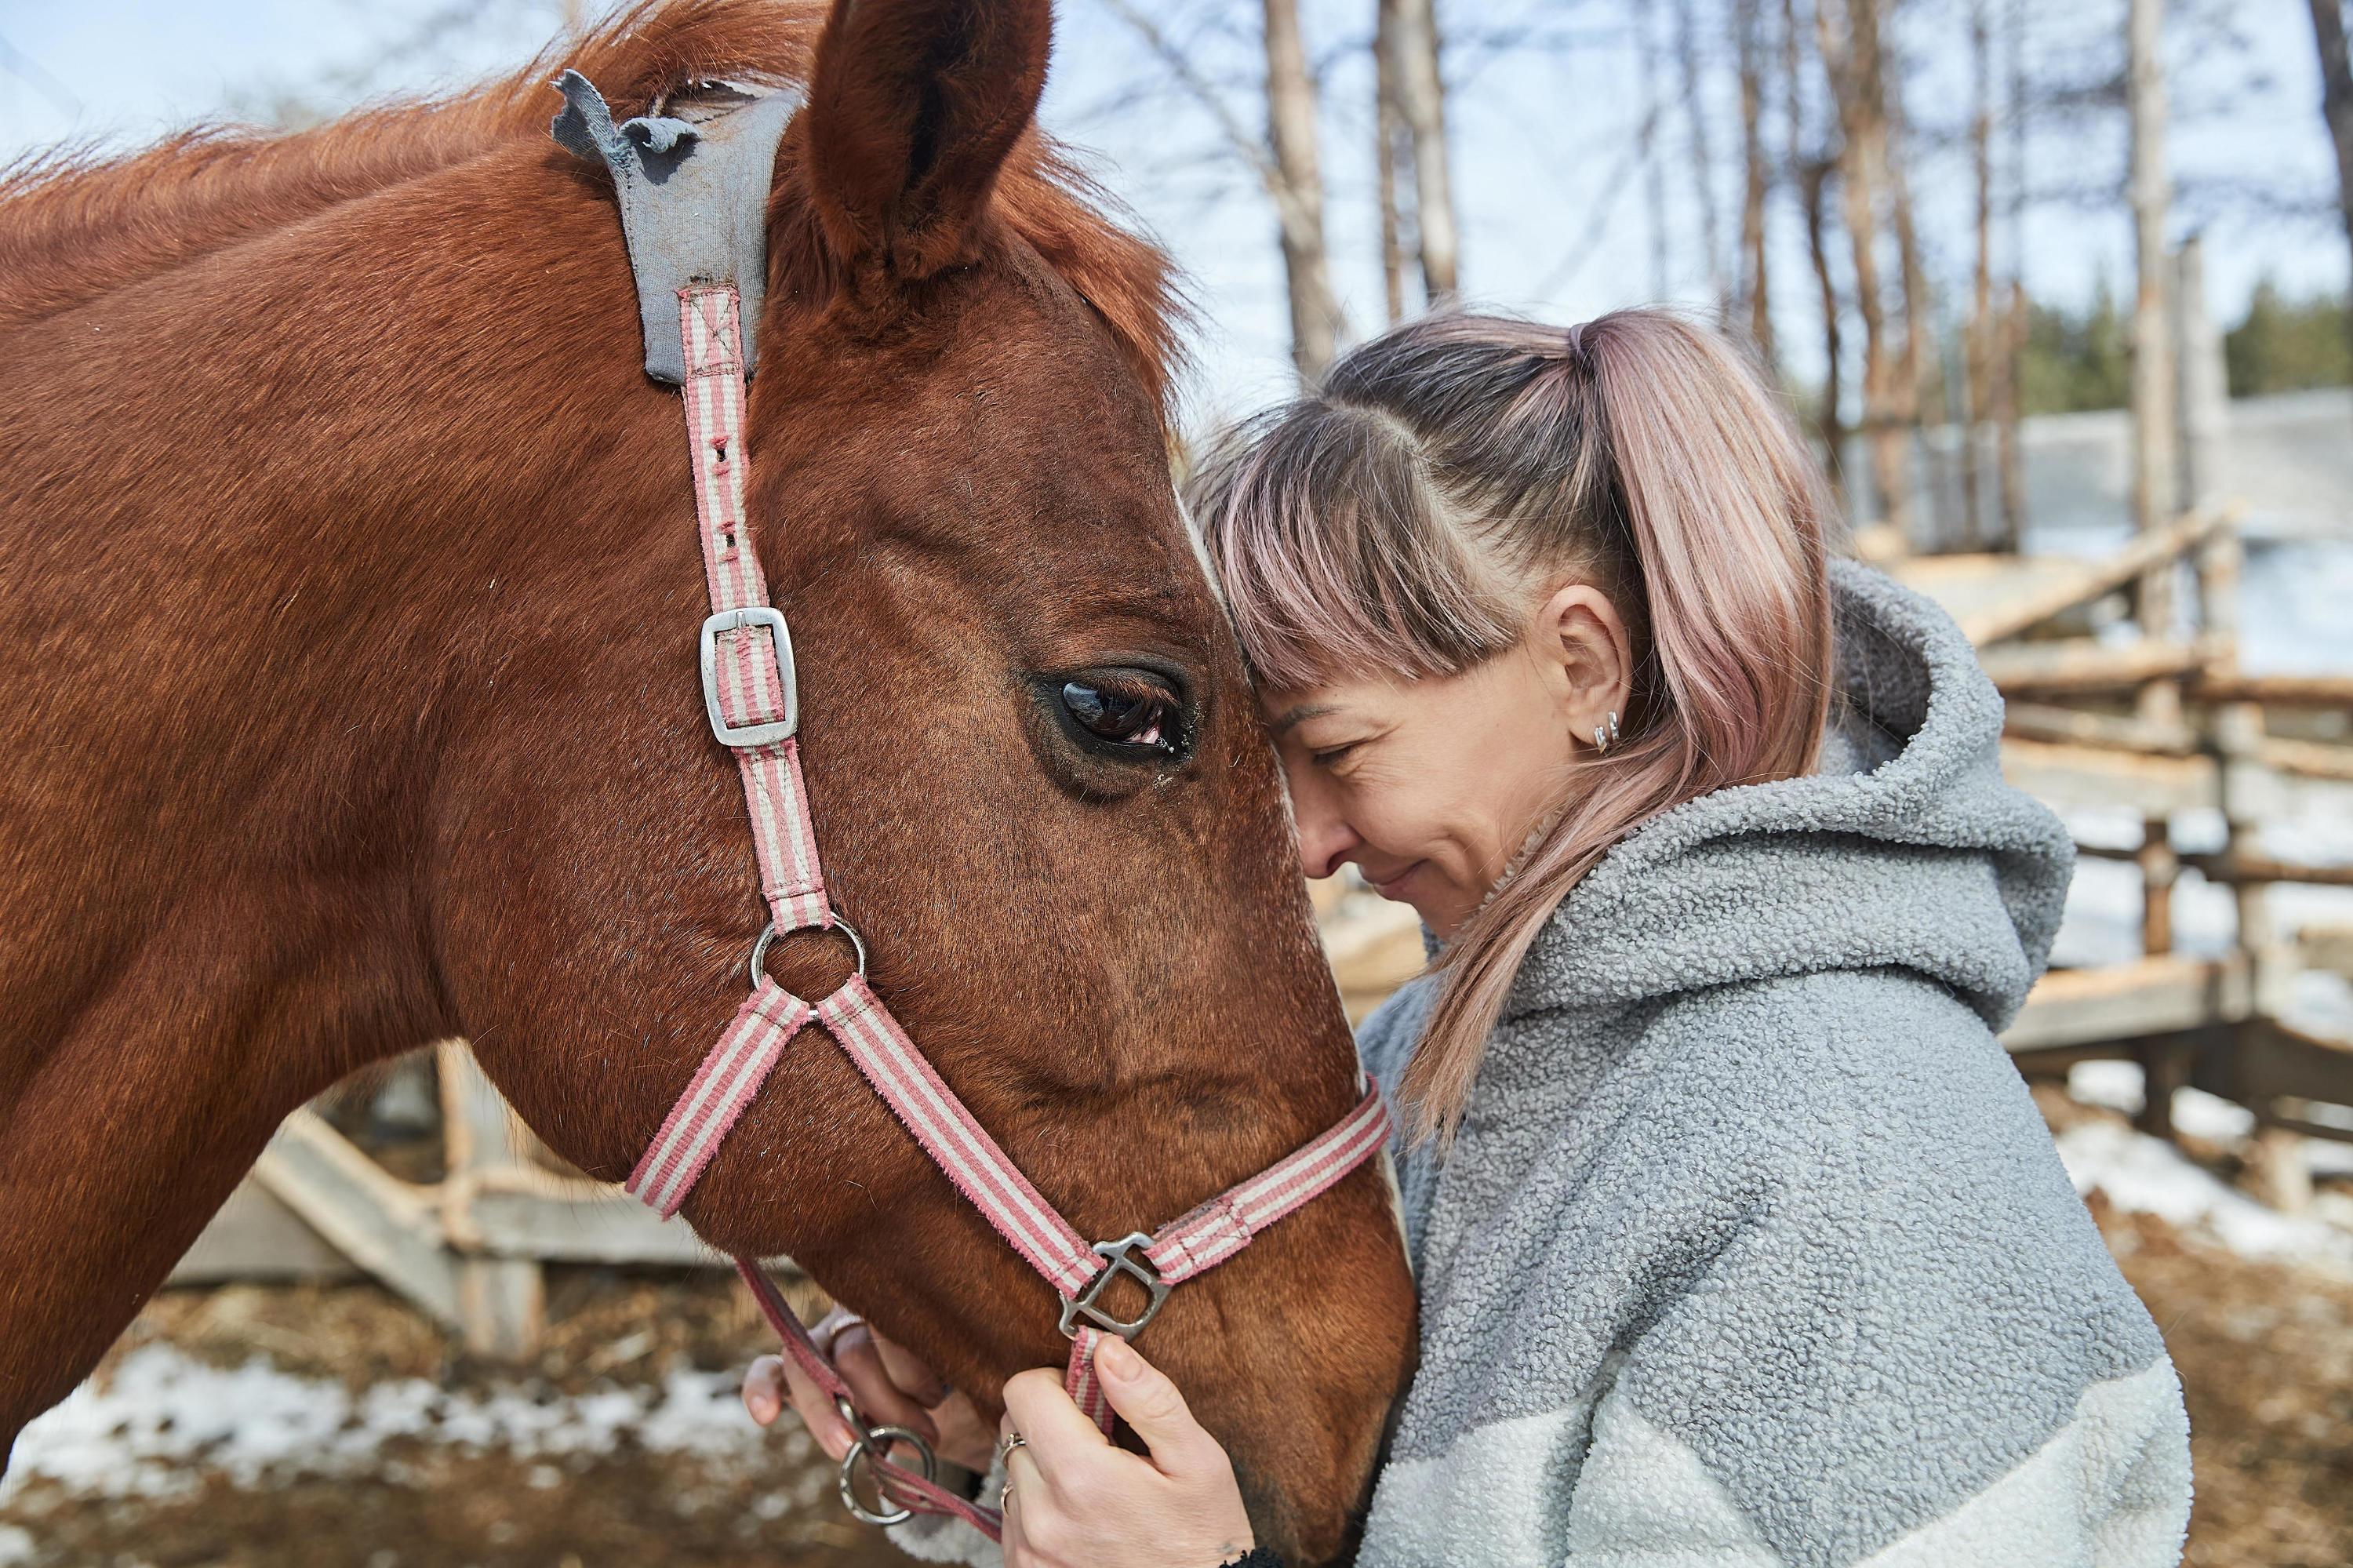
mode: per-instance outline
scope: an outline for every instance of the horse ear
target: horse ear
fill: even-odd
[[[1008,155],[1033,120],[1047,69],[1051,30],[1050,0],[836,0],[817,49],[806,116],[812,196],[826,243],[840,263],[878,266],[904,279],[923,277],[964,259]]]

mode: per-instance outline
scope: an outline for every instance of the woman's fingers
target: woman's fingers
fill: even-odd
[[[853,1440],[850,1430],[828,1394],[791,1362],[770,1357],[763,1361],[777,1361],[785,1383],[787,1398],[809,1432],[828,1455],[838,1461],[848,1453]]]
[[[1050,1479],[1057,1478],[1074,1461],[1112,1448],[1108,1440],[1089,1417],[1077,1407],[1064,1389],[1061,1375],[1051,1369],[1037,1368],[1018,1373],[1003,1386],[1007,1431],[1021,1434],[1031,1458],[1046,1472]]]
[[[786,1402],[786,1388],[781,1358],[766,1354],[755,1359],[746,1372],[742,1387],[742,1396],[747,1411],[757,1425],[765,1426],[773,1423],[782,1412]]]
[[[1111,1336],[1099,1344],[1094,1367],[1110,1404],[1145,1443],[1156,1467],[1171,1475],[1198,1468],[1213,1457],[1220,1466],[1228,1462],[1217,1441],[1195,1421],[1177,1386],[1123,1339]]]
[[[942,1404],[954,1391],[914,1352],[878,1333],[871,1335],[884,1369],[893,1384],[922,1406],[929,1410]]]
[[[937,1444],[938,1429],[926,1409],[894,1380],[886,1367],[877,1336],[862,1322],[849,1326],[834,1338],[831,1360],[851,1391],[853,1404],[871,1425],[899,1425],[919,1434],[928,1444]]]

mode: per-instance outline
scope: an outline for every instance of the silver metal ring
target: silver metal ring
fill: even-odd
[[[748,971],[751,989],[757,990],[765,972],[765,966],[769,948],[781,933],[772,920],[765,925],[752,948]],[[848,938],[853,948],[859,978],[865,979],[868,974],[868,952],[861,937],[838,912],[828,911],[827,928],[838,930]]]
[[[928,1484],[936,1480],[938,1464],[928,1444],[917,1434],[901,1426],[886,1425],[864,1431],[844,1455],[839,1469],[838,1490],[846,1510],[861,1521],[884,1527],[902,1523],[914,1517],[913,1509],[903,1506],[885,1510],[869,1510],[859,1498],[854,1482],[856,1464],[862,1457],[875,1459],[887,1457],[888,1449],[899,1441],[910,1444],[916,1449],[922,1478]],[[887,1503],[888,1494],[879,1475],[875,1478],[877,1500]]]

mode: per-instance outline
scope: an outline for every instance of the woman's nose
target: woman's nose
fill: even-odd
[[[1309,879],[1320,879],[1335,874],[1362,842],[1340,813],[1333,809],[1322,790],[1312,788],[1302,790],[1294,779],[1293,804],[1303,870]]]

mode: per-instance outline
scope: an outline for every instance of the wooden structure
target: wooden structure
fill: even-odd
[[[469,1351],[505,1360],[533,1353],[543,1328],[542,1266],[551,1262],[727,1266],[683,1222],[665,1223],[617,1187],[590,1181],[558,1166],[506,1107],[459,1041],[433,1046],[434,1076],[438,1083],[441,1175],[438,1181],[412,1181],[393,1174],[314,1107],[298,1111],[284,1122],[248,1177],[174,1271],[173,1283],[204,1283],[229,1278],[329,1277],[358,1271],[372,1276],[460,1336]]]

